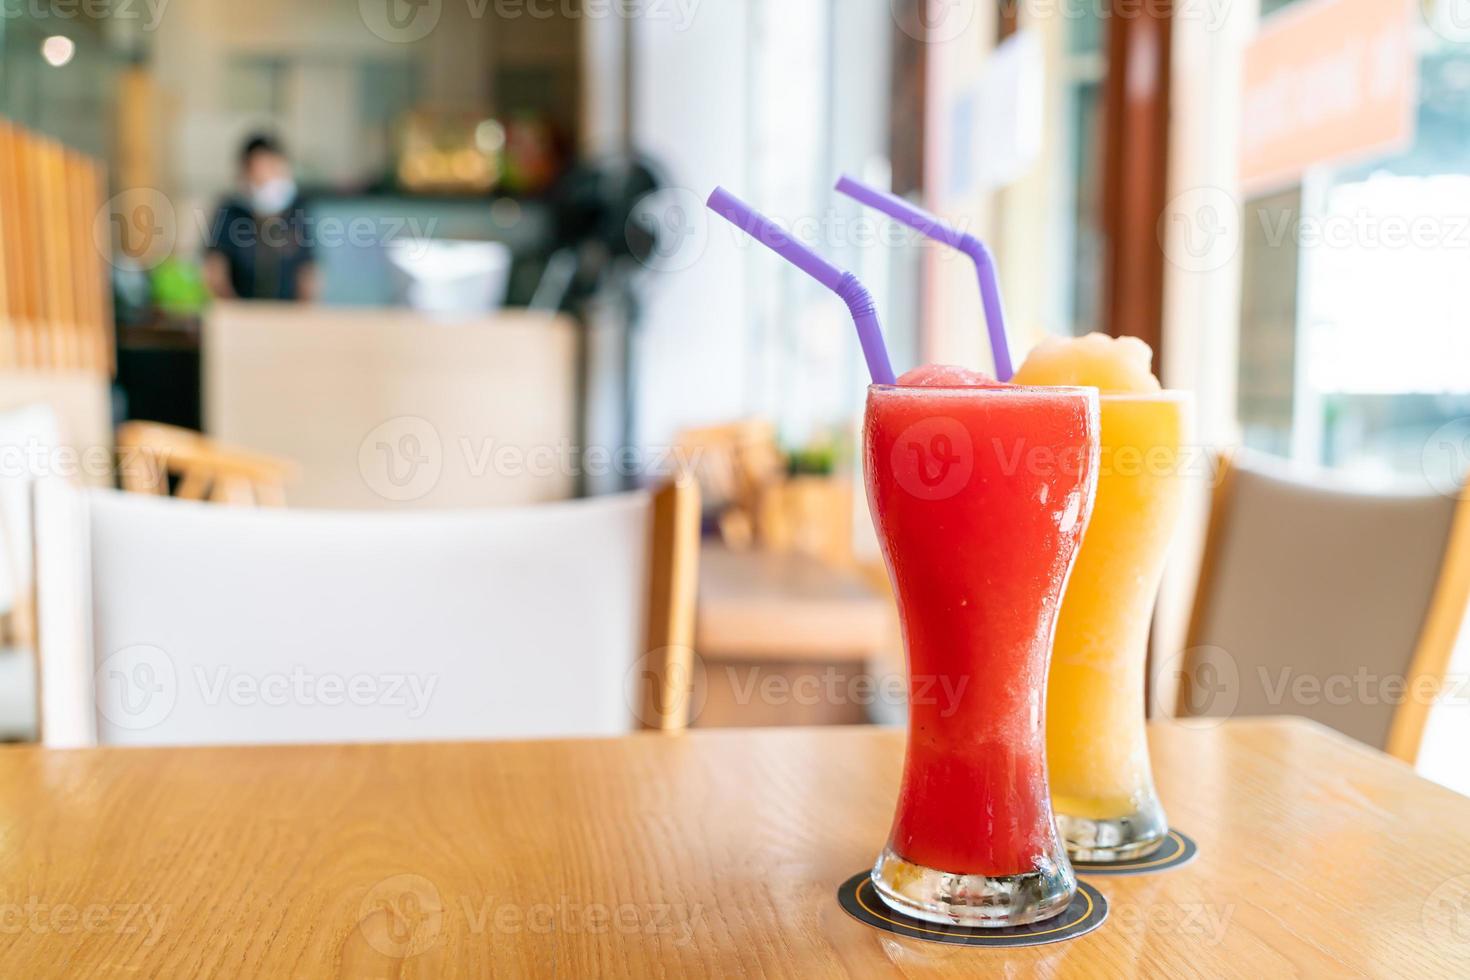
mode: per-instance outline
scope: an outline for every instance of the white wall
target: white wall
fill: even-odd
[[[925,192],[927,207],[938,215],[986,240],[992,239],[995,196],[976,179],[963,187],[956,173],[957,112],[977,109],[975,98],[984,63],[995,42],[995,18],[985,15],[987,4],[937,4],[930,16],[938,16],[927,52]],[[926,248],[924,324],[925,358],[933,362],[956,364],[987,371],[993,370],[982,305],[973,263],[955,250],[935,245]]]
[[[747,372],[749,301],[754,284],[747,269],[752,252],[704,208],[704,200],[718,183],[739,194],[749,194],[751,147],[749,135],[748,12],[744,3],[704,4],[683,32],[670,20],[641,19],[632,25],[632,129],[634,145],[663,163],[678,190],[669,196],[669,218],[695,230],[683,250],[657,266],[649,278],[649,300],[639,345],[638,442],[644,445],[665,444],[680,426],[737,418],[751,409]]]
[[[680,191],[670,199],[692,213],[697,241],[684,258],[655,273],[643,340],[638,430],[641,443],[660,445],[681,427],[760,414],[776,420],[786,442],[799,444],[858,417],[865,376],[853,329],[842,302],[706,209],[703,200],[720,183],[799,234],[835,263],[863,275],[884,312],[891,265],[885,244],[861,240],[852,224],[863,212],[832,192],[839,173],[885,174],[892,19],[888,0],[845,0],[835,3],[756,0],[744,4],[700,4],[685,31],[667,20],[643,19],[633,24],[633,144],[665,164]]]
[[[582,63],[578,141],[584,155],[597,156],[618,153],[625,149],[627,130],[626,84],[627,60],[624,25],[619,18],[584,18],[581,24],[580,58]]]

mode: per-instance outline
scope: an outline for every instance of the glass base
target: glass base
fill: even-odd
[[[890,847],[885,847],[870,875],[881,901],[900,913],[932,923],[970,927],[1007,928],[1044,920],[1064,912],[1078,888],[1072,869],[1064,857],[1057,855],[1060,860],[1040,859],[1035,871],[1016,875],[993,877],[976,874],[953,874],[914,864],[897,855]]]
[[[1120,818],[1097,819],[1055,814],[1069,856],[1072,860],[1093,863],[1110,863],[1130,861],[1147,855],[1158,848],[1168,836],[1168,825],[1162,808],[1155,802],[1132,814]]]

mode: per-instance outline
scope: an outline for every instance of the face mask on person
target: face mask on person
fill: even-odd
[[[251,187],[249,196],[252,209],[257,216],[269,216],[283,213],[294,201],[297,191],[296,183],[289,177],[271,178],[260,185]]]

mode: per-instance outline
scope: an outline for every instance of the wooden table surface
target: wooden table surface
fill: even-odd
[[[745,660],[777,659],[840,660],[862,659],[883,653],[894,640],[892,602],[869,588],[856,573],[834,569],[809,556],[752,550],[737,553],[715,542],[701,547],[696,649],[706,660],[736,659]]]
[[[808,692],[826,690],[853,691],[854,685],[885,677],[903,684],[902,645],[892,601],[866,584],[857,572],[831,567],[808,555],[760,550],[734,551],[717,542],[706,542],[701,548],[695,646],[704,670],[704,696],[696,702],[691,724],[699,728],[857,724],[871,720],[868,702],[856,697],[809,697]],[[753,696],[757,685],[777,685],[775,691],[804,692],[801,696]]]
[[[1091,879],[1111,900],[1110,920],[1089,936],[1045,948],[973,950],[895,938],[850,920],[834,899],[837,884],[869,863],[885,838],[903,749],[900,734],[869,729],[733,731],[592,741],[480,744],[49,751],[32,747],[0,748],[0,965],[3,976],[174,977],[702,976],[819,977],[1024,975],[1065,976],[1470,976],[1470,800],[1423,781],[1394,761],[1302,721],[1241,721],[1206,730],[1155,728],[1152,737],[1162,794],[1172,819],[1198,840],[1201,855],[1188,867],[1153,876]]]

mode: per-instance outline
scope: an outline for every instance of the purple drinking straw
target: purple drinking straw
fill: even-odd
[[[974,236],[957,230],[934,216],[894,195],[877,190],[844,175],[835,186],[838,191],[917,230],[926,236],[957,249],[969,256],[976,267],[996,372],[997,381],[1009,382],[1014,373],[1004,321],[1003,306],[993,257],[984,243]]]
[[[864,356],[874,384],[893,385],[895,381],[874,304],[868,291],[854,275],[839,269],[787,234],[770,220],[721,187],[716,187],[707,202],[710,208],[835,293],[847,304],[855,324]]]

